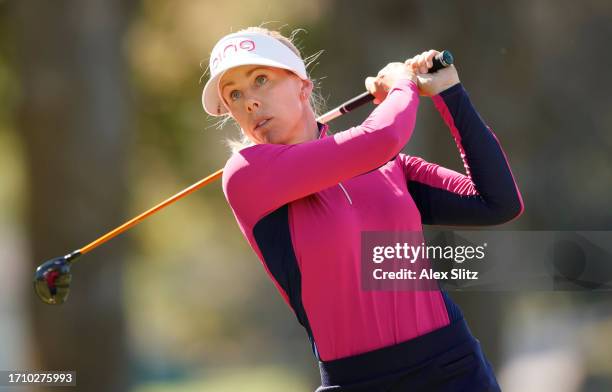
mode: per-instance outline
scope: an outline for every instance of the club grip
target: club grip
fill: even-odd
[[[340,112],[343,114],[351,111],[373,100],[374,96],[367,91],[345,102],[340,108]],[[454,58],[451,52],[447,50],[444,50],[432,59],[433,66],[428,70],[428,73],[436,72],[441,69],[449,66],[454,63]]]
[[[367,91],[356,96],[330,111],[320,116],[317,120],[322,123],[326,123],[367,103],[372,101],[375,97]],[[447,50],[443,50],[432,61],[433,65],[428,71],[428,73],[432,73],[449,66],[455,61],[451,53]]]
[[[453,56],[450,51],[444,50],[434,57],[433,62],[432,60],[433,66],[428,71],[428,73],[433,73],[441,69],[449,66],[453,64],[454,60]]]

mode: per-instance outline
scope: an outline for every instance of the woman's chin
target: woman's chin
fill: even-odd
[[[254,135],[259,142],[263,144],[292,144],[291,141],[292,140],[288,132],[278,132],[273,129],[265,128],[260,130],[258,129],[254,130]]]
[[[270,137],[272,136],[266,132],[263,132],[258,135],[258,139],[262,142],[261,143],[269,144],[273,144],[274,142],[274,138]]]
[[[263,143],[272,144],[284,144],[283,139],[284,141],[283,135],[278,135],[274,132],[271,130],[262,130],[259,135],[260,140],[263,140]]]
[[[266,131],[262,129],[257,129],[253,130],[250,136],[251,139],[256,141],[258,145],[259,144],[261,144],[272,143],[268,140],[270,139],[267,131]]]

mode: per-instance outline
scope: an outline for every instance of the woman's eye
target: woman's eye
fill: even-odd
[[[256,84],[260,86],[266,83],[267,79],[268,78],[264,75],[260,75],[256,77],[255,82]]]
[[[231,100],[234,101],[240,98],[241,95],[239,91],[237,90],[232,90],[229,95]]]

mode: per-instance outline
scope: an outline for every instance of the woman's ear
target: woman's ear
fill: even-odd
[[[301,83],[300,98],[307,101],[312,93],[314,86],[313,82],[310,80],[301,80],[302,84]]]

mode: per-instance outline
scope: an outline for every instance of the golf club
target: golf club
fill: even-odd
[[[54,305],[64,303],[68,297],[72,276],[70,270],[72,264],[80,256],[87,253],[137,224],[154,213],[212,182],[221,177],[224,169],[220,169],[157,205],[135,217],[83,247],[64,256],[51,259],[40,265],[36,270],[33,283],[35,291],[41,300],[45,303]],[[369,92],[365,92],[347,101],[341,105],[319,117],[317,121],[321,123],[326,123],[375,99]],[[433,59],[433,67],[428,71],[432,73],[454,63],[453,55],[445,49]]]

